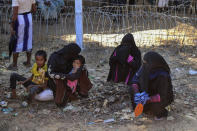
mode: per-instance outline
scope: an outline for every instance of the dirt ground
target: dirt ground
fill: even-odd
[[[168,62],[171,69],[171,75],[174,89],[175,101],[167,108],[170,112],[168,117],[161,121],[155,121],[153,117],[145,115],[144,114],[137,118],[134,117],[129,100],[129,95],[127,91],[128,87],[121,83],[117,84],[105,82],[109,71],[108,59],[113,49],[113,48],[94,46],[96,45],[89,44],[82,52],[86,59],[87,67],[89,71],[90,78],[94,86],[90,91],[89,98],[79,100],[70,102],[66,107],[72,107],[72,110],[67,110],[63,108],[57,108],[53,101],[49,102],[34,102],[26,107],[22,107],[21,104],[24,99],[14,100],[6,98],[10,91],[9,89],[9,78],[11,71],[6,70],[6,66],[8,66],[9,62],[8,60],[0,60],[0,101],[8,101],[8,106],[15,110],[5,115],[1,110],[0,113],[0,130],[3,131],[79,131],[83,131],[87,130],[94,131],[108,130],[115,131],[157,131],[197,131],[197,75],[189,75],[189,69],[197,70],[197,46],[180,48],[171,44],[171,46],[165,46],[146,48],[141,47],[142,56],[146,51],[153,50],[159,52],[166,60]],[[53,42],[50,46],[44,47],[34,46],[34,52],[38,49],[45,49],[49,54],[54,51],[62,47],[64,43],[59,43]],[[27,77],[30,75],[30,68],[26,68],[21,64],[25,59],[24,54],[21,54],[19,61],[19,69],[17,72]],[[18,95],[23,97],[25,89],[22,87],[18,87]],[[102,121],[109,119],[114,119],[113,122],[106,123]]]

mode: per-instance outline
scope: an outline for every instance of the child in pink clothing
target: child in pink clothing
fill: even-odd
[[[73,67],[70,73],[68,74],[71,74],[76,73],[79,68],[85,64],[85,60],[83,56],[80,55],[74,59],[73,63]],[[71,88],[73,94],[76,90],[76,86],[77,87],[78,80],[72,80],[74,81],[68,80],[67,81],[67,86]]]

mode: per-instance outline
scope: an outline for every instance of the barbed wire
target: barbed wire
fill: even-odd
[[[138,46],[147,46],[160,45],[164,43],[164,41],[176,41],[182,45],[197,45],[197,12],[190,12],[188,8],[184,7],[178,7],[170,6],[163,11],[159,11],[157,6],[131,5],[133,6],[115,6],[93,7],[87,7],[83,9],[83,29],[84,35],[83,35],[85,43],[98,43],[102,46],[115,46],[120,43],[123,36],[128,32],[133,33]],[[44,43],[48,41],[54,40],[58,41],[67,41],[65,42],[75,41],[75,12],[74,7],[70,6],[64,6],[59,14],[54,18],[45,18],[40,11],[33,15],[34,43]],[[5,6],[0,7],[0,31],[1,29],[0,42],[3,43],[8,43],[9,37],[9,19],[11,15],[11,7]]]

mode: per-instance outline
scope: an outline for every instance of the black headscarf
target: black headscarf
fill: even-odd
[[[156,52],[151,51],[151,52],[146,53],[144,56],[143,60],[147,63],[147,67],[150,71],[151,73],[155,71],[155,70],[162,69],[169,73],[170,73],[170,69],[167,63],[163,57],[159,54]]]
[[[132,34],[129,33],[127,34],[122,38],[121,45],[117,46],[119,47],[116,47],[115,51],[117,52],[117,58],[122,60],[123,58],[128,57],[129,53],[130,54],[135,57],[136,56],[140,56],[140,62],[141,60],[141,54],[138,48],[135,43],[134,38]],[[113,53],[112,56],[110,57],[113,57]]]
[[[130,47],[130,50],[131,48],[133,52],[134,50],[138,49],[135,42],[133,35],[129,33],[128,33],[122,38],[121,45],[126,45]]]
[[[134,36],[132,34],[128,33],[122,38],[121,46],[122,45],[129,47],[130,51],[130,54],[133,56],[140,56],[140,58],[137,59],[140,59],[140,63],[141,62],[141,53],[137,46],[136,45],[134,38]],[[141,63],[139,64],[141,65]]]
[[[63,48],[56,52],[56,54],[61,55],[66,58],[69,58],[77,56],[81,51],[80,47],[75,43],[71,43],[67,45],[63,47]]]
[[[122,38],[122,40],[121,44],[127,44],[133,46],[134,43],[135,44],[134,38],[132,34],[128,33]],[[134,46],[135,46],[136,45],[134,45]]]
[[[81,50],[79,46],[75,43],[71,43],[65,46],[61,49],[60,50],[53,53],[50,57],[48,61],[48,67],[50,67],[52,72],[67,74],[68,73],[72,70],[72,63],[75,57],[77,57]]]
[[[143,91],[148,91],[149,79],[150,74],[154,73],[159,70],[162,71],[164,71],[168,73],[169,75],[170,73],[170,69],[168,65],[164,59],[161,55],[155,52],[151,51],[152,52],[149,52],[145,54],[143,59],[143,63],[139,70],[136,74],[137,74],[139,78],[139,82],[140,86]]]
[[[120,45],[117,47],[115,49],[112,54],[110,58],[109,65],[110,63],[110,69],[107,81],[113,80],[115,77],[116,68],[117,64],[121,64],[119,65],[118,66],[118,82],[126,80],[129,73],[131,73],[130,77],[129,78],[129,82],[131,82],[131,79],[135,73],[139,68],[141,65],[141,53],[137,46],[136,46],[133,35],[129,33],[125,35],[122,40],[121,45]],[[130,54],[133,58],[134,57],[133,61],[128,63],[127,60],[129,56]]]

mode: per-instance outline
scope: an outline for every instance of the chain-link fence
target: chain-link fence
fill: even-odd
[[[94,7],[87,7],[83,9],[83,33],[84,43],[97,43],[102,46],[115,46],[119,44],[124,34],[129,32],[134,34],[135,39],[138,46],[155,46],[163,44],[170,43],[169,41],[175,41],[181,45],[197,45],[197,16],[196,12],[192,12],[187,8],[183,6],[178,7],[172,6],[159,10],[157,6],[131,5],[133,6],[116,6]],[[75,41],[75,19],[74,8],[72,7],[65,6],[63,10],[58,14],[56,18],[45,18],[39,10],[33,16],[33,42],[38,43],[42,46],[46,46],[44,43],[48,42],[47,47],[50,42],[47,41],[63,41],[68,42]],[[0,7],[0,31],[1,29],[0,39],[1,47],[5,47],[8,43],[10,34],[9,33],[10,28],[9,21],[10,16],[11,12],[11,7],[5,6]]]

